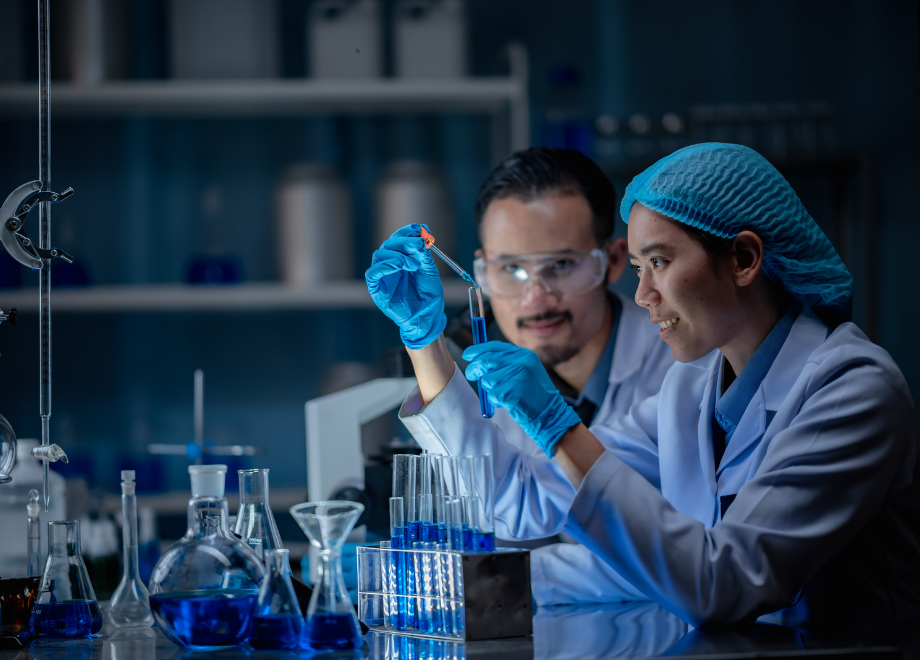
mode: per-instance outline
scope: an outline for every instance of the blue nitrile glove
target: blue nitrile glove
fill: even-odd
[[[478,380],[487,391],[489,401],[494,405],[507,409],[510,415],[549,457],[553,457],[555,445],[568,430],[581,422],[577,414],[564,400],[554,385],[539,358],[533,351],[500,341],[491,341],[467,348],[463,353],[462,358],[470,362],[465,372],[467,380]]]
[[[438,271],[431,254],[420,235],[420,224],[410,224],[398,230],[374,252],[371,266],[366,272],[366,282],[371,296],[378,308],[398,325],[403,343],[411,349],[419,349],[431,343],[440,336],[446,325],[443,288]]]

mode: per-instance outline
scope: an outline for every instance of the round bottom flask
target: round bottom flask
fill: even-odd
[[[220,465],[189,466],[193,496],[189,503],[188,519],[189,527],[184,537],[166,551],[153,570],[150,583],[150,601],[154,616],[166,636],[182,646],[197,650],[209,650],[237,646],[248,638],[254,618],[259,589],[264,573],[261,563],[253,551],[230,534],[228,528],[228,502],[223,496],[226,466]]]
[[[290,510],[291,514],[305,532],[317,552],[319,563],[319,578],[309,602],[303,636],[304,645],[317,652],[347,651],[360,648],[363,641],[355,611],[344,583],[341,560],[341,549],[348,535],[365,508],[359,503],[340,501],[330,501],[295,505]]]
[[[39,592],[30,619],[30,626],[34,635],[41,637],[88,637],[98,632],[102,627],[103,621],[80,549],[80,521],[53,521],[48,523],[49,543],[49,555],[46,561]]]

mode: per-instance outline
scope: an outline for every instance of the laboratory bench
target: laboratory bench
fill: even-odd
[[[586,660],[606,658],[706,657],[724,660],[731,658],[807,658],[859,660],[894,660],[917,657],[916,651],[902,653],[896,646],[853,642],[840,637],[815,635],[802,630],[759,623],[741,627],[695,630],[654,603],[641,602],[589,606],[542,608],[534,615],[534,636],[463,643],[370,632],[361,650],[345,654],[319,655],[315,658],[390,660]],[[250,650],[241,648],[207,653],[193,653],[174,644],[157,628],[117,632],[106,623],[100,635],[92,639],[56,640],[36,640],[17,651],[0,651],[0,660],[54,659],[67,660],[177,660],[181,658],[243,658],[262,659],[311,657],[307,652]]]

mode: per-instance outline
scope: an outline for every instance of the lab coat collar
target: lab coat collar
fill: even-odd
[[[792,327],[787,338],[757,391],[743,414],[721,461],[719,472],[747,450],[750,445],[762,437],[766,429],[767,412],[779,410],[802,371],[810,355],[826,340],[827,326],[817,318],[809,308],[803,308]],[[705,438],[705,443],[709,449],[711,462],[711,434]],[[716,376],[721,364],[719,359],[716,363]],[[704,437],[700,435],[701,455]],[[715,401],[708,398],[704,401]]]

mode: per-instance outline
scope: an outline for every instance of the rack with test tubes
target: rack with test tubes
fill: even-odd
[[[530,634],[532,622],[528,551],[496,549],[493,522],[493,477],[491,455],[452,456],[425,455],[394,455],[393,474],[393,496],[390,500],[390,539],[375,547],[358,548],[359,617],[370,629],[449,639],[479,639]],[[504,613],[501,625],[481,625],[491,607]]]

